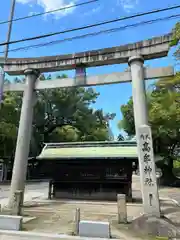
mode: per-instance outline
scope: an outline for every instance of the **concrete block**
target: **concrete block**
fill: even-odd
[[[16,216],[4,215],[0,215],[0,230],[8,230],[17,231],[21,230],[22,222],[22,217],[20,216]]]
[[[109,222],[105,222],[91,221],[80,221],[79,226],[79,236],[84,237],[88,237],[105,238],[110,238],[110,226]]]

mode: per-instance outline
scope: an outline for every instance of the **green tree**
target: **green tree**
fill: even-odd
[[[178,23],[176,24],[174,29],[173,30],[173,38],[171,44],[171,46],[177,46],[177,48],[175,52],[175,55],[178,60],[180,59],[180,44],[179,46],[180,38],[180,22],[176,22]]]
[[[135,127],[134,120],[133,107],[133,103],[132,96],[127,103],[127,104],[122,105],[120,109],[122,114],[122,120],[118,122],[118,125],[119,129],[123,129],[128,135],[130,138],[134,136],[135,134]]]
[[[33,123],[34,129],[34,133],[39,142],[45,141],[46,142],[50,142],[54,139],[53,135],[54,133],[56,136],[55,138],[57,142],[57,135],[59,131],[59,141],[63,141],[66,137],[62,137],[62,133],[59,129],[63,127],[63,132],[69,128],[64,126],[74,126],[71,129],[71,135],[73,130],[75,131],[74,134],[76,135],[75,140],[81,140],[85,141],[88,140],[97,140],[97,138],[101,138],[98,140],[106,140],[107,136],[106,132],[107,130],[103,114],[102,110],[95,111],[89,106],[95,102],[99,94],[92,89],[78,88],[65,88],[63,89],[58,89],[46,90],[38,92],[38,99],[37,103],[35,107],[35,117]],[[38,133],[41,141],[37,137]],[[78,133],[78,139],[77,138],[77,131]]]
[[[0,114],[0,156],[12,156],[14,153],[14,149],[16,141],[19,120],[20,114],[21,99],[19,95],[15,93],[6,93],[5,92],[3,101],[1,105]]]
[[[55,128],[55,129],[50,135],[49,133],[49,138],[51,141],[52,142],[75,142],[79,141],[80,135],[81,134],[79,130],[76,128],[70,125],[66,125],[64,126]]]
[[[104,115],[102,109],[98,110],[93,110],[92,106],[96,101],[99,95],[100,94],[96,92],[91,88],[86,89],[82,87],[78,88],[45,89],[41,91],[37,91],[37,101],[34,110],[33,127],[30,151],[30,155],[35,156],[40,152],[44,142],[82,141],[101,141],[108,140],[109,134],[107,124],[107,115]],[[4,98],[0,114],[0,156],[9,156],[14,155],[21,108],[22,100],[22,93],[16,93],[8,92],[4,94]],[[42,74],[39,79],[42,81],[51,79],[51,74],[47,77]],[[13,81],[17,83],[25,81],[24,79],[17,78]],[[59,74],[58,78],[63,78],[67,77],[64,73],[61,77]]]
[[[154,86],[153,91],[148,94],[149,123],[150,123],[152,130],[154,144],[154,148],[155,154],[159,154],[163,156],[164,161],[158,164],[158,167],[161,167],[163,174],[163,179],[172,182],[175,178],[172,171],[173,167],[173,160],[177,158],[176,151],[180,144],[180,90],[180,73],[177,73],[175,77],[159,80]],[[127,103],[121,107],[122,116],[123,116],[122,120],[118,124],[119,128],[124,130],[130,136],[135,135],[134,121],[133,108],[133,102],[131,97]]]

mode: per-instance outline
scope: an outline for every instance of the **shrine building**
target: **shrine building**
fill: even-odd
[[[64,143],[50,143],[46,144],[41,153],[36,159],[38,166],[36,169],[38,172],[39,178],[51,179],[51,184],[50,197],[54,198],[67,199],[104,200],[115,200],[118,193],[126,193],[127,199],[131,200],[132,196],[132,174],[137,168],[137,163],[138,163],[136,142],[132,141],[114,142],[107,142],[86,142]]]

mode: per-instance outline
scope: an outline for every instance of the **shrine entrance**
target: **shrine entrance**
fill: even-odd
[[[19,127],[12,180],[11,189],[10,206],[13,201],[15,190],[22,190],[24,191],[30,141],[31,137],[31,131],[33,112],[33,105],[35,101],[35,91],[41,89],[59,87],[70,87],[87,86],[100,85],[132,81],[132,92],[134,107],[135,126],[138,146],[138,155],[140,168],[141,184],[144,208],[144,212],[148,214],[152,211],[156,216],[160,216],[159,205],[159,201],[157,187],[155,172],[151,130],[148,126],[148,119],[146,99],[145,79],[153,79],[167,76],[172,76],[174,73],[172,67],[150,69],[152,68],[144,68],[144,61],[157,58],[165,57],[168,55],[169,45],[172,39],[172,35],[168,34],[163,36],[150,39],[127,45],[78,53],[51,57],[27,58],[9,58],[4,64],[4,60],[0,61],[0,65],[4,65],[4,71],[10,75],[26,75],[26,84],[12,84],[8,85],[5,91],[9,90],[14,91],[24,91],[22,107]],[[85,74],[85,68],[115,64],[128,63],[129,67],[128,72],[107,74],[88,77]],[[77,72],[75,79],[63,79],[51,81],[37,81],[40,73],[75,69],[80,68]],[[145,174],[144,171],[144,154],[148,154],[150,166],[152,170]],[[143,142],[141,140],[147,136],[149,151],[145,153],[142,149]],[[152,184],[148,185],[145,182],[145,178],[153,180]]]

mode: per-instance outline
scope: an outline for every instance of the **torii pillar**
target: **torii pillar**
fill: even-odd
[[[24,194],[26,177],[27,172],[28,158],[30,145],[32,130],[33,111],[36,94],[35,91],[35,84],[37,79],[39,75],[39,72],[33,69],[28,69],[24,72],[26,79],[26,86],[24,92],[21,111],[17,141],[15,155],[14,163],[11,182],[11,187],[9,201],[9,208],[12,208],[15,200],[15,195],[16,191],[23,191]]]
[[[147,125],[148,123],[148,113],[147,106],[146,91],[144,77],[144,61],[143,57],[139,56],[134,56],[129,58],[129,63],[128,61],[131,70],[132,84],[132,92],[134,107],[134,108],[135,128],[137,132],[138,127],[145,124]]]
[[[138,155],[140,174],[141,190],[143,202],[144,212],[145,215],[150,216],[160,217],[160,212],[159,197],[156,176],[153,148],[151,129],[148,124],[148,113],[147,106],[146,91],[144,77],[144,60],[142,56],[134,56],[129,58],[129,63],[131,71],[132,83],[132,87],[133,105],[134,113],[135,127],[137,142]]]

